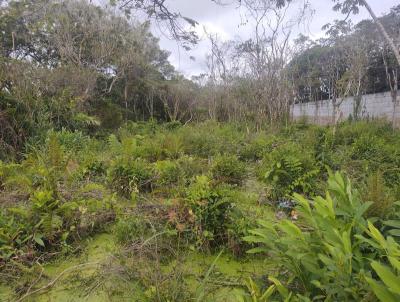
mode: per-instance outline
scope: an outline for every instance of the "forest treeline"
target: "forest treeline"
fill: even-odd
[[[117,9],[100,7],[88,1],[26,0],[0,2],[0,137],[0,158],[24,151],[26,144],[43,136],[50,129],[78,130],[97,135],[116,129],[128,121],[159,120],[185,123],[209,119],[226,122],[247,122],[255,124],[259,128],[266,124],[288,122],[291,103],[331,98],[338,105],[340,98],[351,95],[360,99],[361,94],[391,90],[395,101],[397,94],[399,68],[393,53],[373,21],[363,21],[354,26],[348,21],[337,21],[325,27],[327,37],[314,41],[302,35],[293,41],[293,29],[308,18],[309,5],[302,6],[299,14],[288,18],[285,10],[296,1],[290,1],[284,8],[251,6],[247,0],[243,4],[249,23],[254,24],[254,30],[247,40],[222,41],[216,34],[207,33],[211,48],[207,57],[207,72],[189,80],[177,72],[168,60],[169,53],[160,48],[158,39],[151,33],[149,22],[141,22]],[[399,39],[400,5],[379,19],[392,38]],[[180,38],[188,43],[197,42],[189,34]]]

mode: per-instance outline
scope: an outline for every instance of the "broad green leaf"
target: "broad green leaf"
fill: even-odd
[[[261,301],[267,301],[269,297],[271,297],[274,292],[275,292],[276,286],[277,285],[271,285],[264,293],[261,297]]]
[[[36,234],[35,234],[33,238],[36,243],[43,247],[45,247],[45,245],[41,237],[42,237],[42,235]]]
[[[391,227],[398,228],[400,229],[400,220],[387,220],[389,221],[384,221],[383,224]]]
[[[366,277],[367,282],[368,282],[376,296],[378,297],[380,301],[385,302],[399,302],[398,297],[397,297],[392,293],[384,286],[371,278]]]
[[[246,236],[242,238],[244,239],[243,240],[250,243],[264,243],[266,239],[259,236]]]
[[[296,193],[295,192],[293,196],[295,200],[296,201],[297,201],[302,208],[307,212],[305,213],[311,214],[311,209],[309,201],[302,196],[302,195]]]
[[[276,287],[282,297],[284,298],[288,297],[289,293],[289,292],[282,284],[279,280],[273,277],[269,277],[268,279],[275,284]]]
[[[342,235],[342,239],[343,245],[347,254],[351,254],[352,252],[352,245],[350,235],[351,234],[345,231]]]
[[[256,247],[258,248],[254,248],[247,251],[246,253],[251,254],[264,253],[268,252],[268,249],[263,247]]]
[[[397,276],[393,274],[393,273],[388,267],[383,265],[376,261],[372,261],[371,265],[374,269],[380,278],[390,289],[392,291],[395,293],[400,294],[400,277]]]
[[[385,247],[387,246],[385,238],[383,236],[375,226],[369,221],[368,222],[368,229],[369,227],[371,237],[375,239],[383,248],[387,248]]]
[[[365,236],[360,235],[356,234],[358,235],[355,235],[355,237],[366,243],[367,243],[373,247],[377,249],[382,249],[382,248],[379,244],[372,240],[364,237]]]
[[[400,272],[400,260],[394,257],[389,256],[389,258],[388,256],[389,261],[394,268]]]
[[[290,221],[286,220],[283,220],[278,226],[282,231],[291,236],[297,238],[304,240],[304,238],[301,230],[295,224]]]
[[[391,229],[393,230],[389,230],[388,233],[393,236],[398,237],[400,237],[400,229]]]

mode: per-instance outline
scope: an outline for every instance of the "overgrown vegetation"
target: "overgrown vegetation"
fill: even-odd
[[[185,301],[199,295],[205,299],[216,299],[223,288],[233,287],[235,299],[310,301],[314,299],[356,301],[366,298],[393,296],[394,302],[398,293],[392,285],[397,280],[398,242],[400,223],[397,204],[400,183],[398,151],[400,144],[400,133],[380,122],[359,122],[340,125],[333,136],[333,129],[303,124],[255,135],[237,125],[209,123],[172,127],[155,123],[129,124],[106,139],[95,139],[78,132],[49,132],[44,141],[29,146],[30,150],[21,162],[1,162],[0,263],[4,280],[20,274],[22,282],[16,289],[16,296],[30,293],[29,284],[32,274],[48,262],[85,251],[85,239],[107,231],[115,236],[116,254],[100,270],[112,270],[117,267],[123,267],[117,275],[138,285],[148,301]],[[220,285],[212,290],[207,283],[198,285],[202,292],[197,294],[193,283],[185,281],[191,278],[184,261],[191,253],[214,254],[222,249],[241,262],[265,258],[265,272],[269,281],[256,274],[246,275],[233,282],[211,272],[209,277]],[[196,140],[203,133],[207,133],[202,142]],[[254,156],[242,156],[256,149]],[[343,172],[330,173],[330,167]],[[246,255],[246,251],[259,254],[255,256]],[[172,146],[169,141],[180,142]]]
[[[326,37],[314,42],[301,35],[296,41],[290,36],[311,11],[308,1],[262,0],[237,1],[245,17],[241,23],[251,29],[246,40],[219,41],[217,35],[204,31],[212,49],[206,57],[207,72],[190,80],[178,73],[168,61],[169,53],[160,48],[158,39],[151,33],[151,20],[159,22],[187,51],[198,41],[197,22],[169,9],[168,0],[67,1],[51,0],[0,0],[0,301],[143,301],[147,302],[212,301],[222,302],[313,301],[400,301],[400,131],[395,128],[400,58],[396,47],[400,17],[400,5],[378,19],[365,0],[333,0],[336,9],[347,15],[346,20],[325,25]],[[292,120],[290,107],[297,102],[308,102],[328,98],[333,110],[333,126],[318,126]],[[361,94],[389,90],[393,101],[392,120],[362,119]],[[366,6],[378,26],[364,20],[355,26],[347,18],[362,6]],[[340,105],[347,96],[354,96],[354,113],[348,120],[340,122]],[[145,22],[135,14],[140,11],[150,18]]]

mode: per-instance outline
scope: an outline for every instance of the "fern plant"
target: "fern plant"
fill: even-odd
[[[376,217],[382,219],[386,219],[391,212],[394,208],[394,198],[388,193],[387,188],[384,183],[384,180],[381,171],[376,171],[368,177],[366,186],[364,192],[363,196],[363,200],[372,202],[371,206],[368,210],[367,215],[370,217]]]
[[[293,156],[287,156],[274,164],[270,170],[264,175],[264,180],[272,186],[272,197],[275,201],[294,193],[301,193],[308,194],[314,190],[316,177],[319,173],[318,169],[307,170],[301,160]]]

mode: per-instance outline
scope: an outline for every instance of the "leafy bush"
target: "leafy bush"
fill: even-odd
[[[340,167],[340,152],[334,149],[334,136],[332,131],[328,127],[327,129],[321,128],[317,128],[311,133],[312,137],[312,142],[310,142],[313,146],[314,155],[318,166],[322,169],[327,166],[333,169],[339,169]]]
[[[211,168],[211,172],[214,179],[221,182],[227,182],[225,183],[240,185],[243,181],[245,177],[246,173],[245,164],[239,160],[236,156],[232,155],[220,155],[215,158],[212,164]]]
[[[171,121],[173,122],[168,122],[163,125],[166,129],[170,130],[174,130],[179,128],[182,127],[182,123],[179,121]]]
[[[386,162],[390,158],[390,154],[386,153],[385,143],[382,138],[378,138],[377,136],[372,136],[363,134],[355,140],[352,146],[351,153],[350,155],[351,159],[360,160],[364,160],[368,161],[368,165],[369,163],[375,171],[380,165],[375,165],[379,162]]]
[[[64,147],[65,149],[69,151],[78,152],[86,148],[87,146],[90,142],[90,138],[82,133],[82,132],[77,131],[73,132],[62,129],[61,131],[57,132],[54,134],[57,138],[59,141],[60,145]]]
[[[147,162],[143,160],[137,159],[126,164],[120,163],[115,163],[111,168],[109,172],[109,182],[112,188],[122,195],[129,198],[132,194],[141,191],[147,191],[151,190],[153,180],[155,179],[154,174],[153,167]]]
[[[318,192],[318,179],[320,175],[320,170],[311,151],[305,147],[302,147],[294,143],[290,143],[282,144],[278,143],[273,151],[267,154],[264,158],[258,170],[259,179],[263,181],[267,184],[269,189],[268,198],[274,201],[277,201],[294,193],[303,193],[308,195],[312,195]]]
[[[296,192],[310,194],[314,188],[315,190],[315,180],[320,170],[316,169],[306,172],[300,160],[293,157],[288,156],[277,163],[264,175],[265,179],[273,188],[271,197],[276,200]]]
[[[212,186],[210,180],[207,176],[202,175],[197,177],[187,191],[187,203],[191,210],[194,216],[194,220],[193,231],[197,246],[209,248],[225,241],[227,235],[227,231],[231,212],[234,206],[231,196],[229,188],[219,186],[215,187]]]
[[[72,241],[75,236],[81,240],[81,237],[103,228],[106,224],[114,219],[114,214],[111,206],[113,202],[111,198],[102,200],[90,199],[83,199],[67,201],[61,201],[57,199],[54,192],[46,190],[35,190],[31,195],[29,202],[26,206],[10,207],[0,210],[0,266],[9,262],[11,258],[15,261],[28,264],[32,261],[36,259],[38,253],[49,250],[58,250],[64,247],[68,246],[67,239]]]
[[[240,132],[230,125],[222,125],[212,122],[206,122],[208,123],[197,124],[194,128],[193,126],[187,127],[183,127],[179,130],[178,134],[181,138],[183,149],[186,154],[194,155],[199,157],[206,158],[224,153],[233,154],[237,153],[237,147],[242,139]]]
[[[179,167],[182,172],[185,183],[189,184],[193,177],[196,176],[203,174],[207,174],[206,173],[208,169],[208,161],[204,159],[191,156],[184,155],[177,160]]]
[[[83,166],[80,172],[81,179],[84,179],[95,180],[105,175],[107,171],[106,167],[104,162],[94,160],[90,162],[87,165]]]
[[[379,300],[383,302],[394,302],[400,300],[400,245],[391,237],[385,238],[373,224],[369,222],[368,225],[368,234],[371,238],[371,240],[365,238],[365,241],[380,252],[383,256],[384,264],[380,261],[372,260],[371,265],[379,279],[377,280],[370,277],[365,277],[368,283]]]
[[[385,186],[382,174],[379,170],[369,176],[365,187],[363,196],[363,200],[373,202],[367,212],[368,217],[376,217],[381,219],[385,219],[391,212],[394,208],[394,203],[395,201],[392,195],[390,195],[387,187]]]
[[[138,158],[144,159],[150,162],[155,162],[159,160],[161,160],[165,158],[165,156],[163,156],[163,149],[160,142],[154,139],[147,137],[137,137],[138,141],[138,146],[134,154],[135,157]]]
[[[175,184],[180,180],[181,172],[179,165],[175,162],[167,160],[163,161],[160,161],[156,162],[155,167],[157,182],[156,180],[157,185],[162,186],[169,186],[167,185]]]
[[[253,217],[248,214],[251,214],[242,210],[239,207],[235,206],[230,210],[229,219],[226,224],[227,232],[227,246],[230,252],[234,255],[238,257],[242,255],[252,246],[242,239],[249,234],[249,230],[256,227]]]
[[[122,244],[129,243],[133,242],[136,239],[140,239],[145,235],[146,231],[145,226],[146,228],[145,222],[138,217],[134,216],[127,216],[129,217],[124,216],[124,217],[118,220],[114,228],[114,233],[118,242]]]
[[[350,183],[338,173],[329,177],[328,184],[328,192],[325,198],[317,196],[312,202],[297,194],[295,198],[299,205],[297,210],[301,216],[303,229],[299,227],[289,220],[285,220],[275,223],[267,221],[259,221],[260,229],[249,231],[252,235],[245,238],[248,242],[262,244],[248,252],[252,253],[266,252],[271,255],[275,264],[288,274],[286,284],[302,297],[317,298],[336,301],[359,301],[368,294],[369,288],[365,280],[365,275],[369,264],[364,254],[361,236],[364,232],[367,223],[363,216],[370,204],[361,202],[357,192],[352,189]]]
[[[108,137],[108,148],[111,154],[110,155],[120,162],[125,163],[129,162],[131,159],[136,157],[135,154],[137,147],[137,142],[136,138],[124,135],[122,136],[120,140],[118,139],[116,135],[113,134]]]
[[[264,154],[271,150],[272,148],[274,137],[272,139],[270,138],[267,140],[265,137],[261,136],[254,139],[249,142],[244,144],[244,146],[240,148],[239,155],[240,159],[248,161],[255,161],[260,160],[263,158]]]
[[[163,154],[164,154],[166,158],[174,159],[178,159],[184,152],[183,151],[183,145],[181,137],[176,135],[170,134],[166,134],[162,139],[161,145],[162,145]]]
[[[384,220],[379,220],[375,223],[380,223],[383,225],[381,229],[381,230],[385,236],[392,236],[396,238],[400,238],[400,201],[399,201],[392,203],[391,211],[392,212],[388,213]]]

